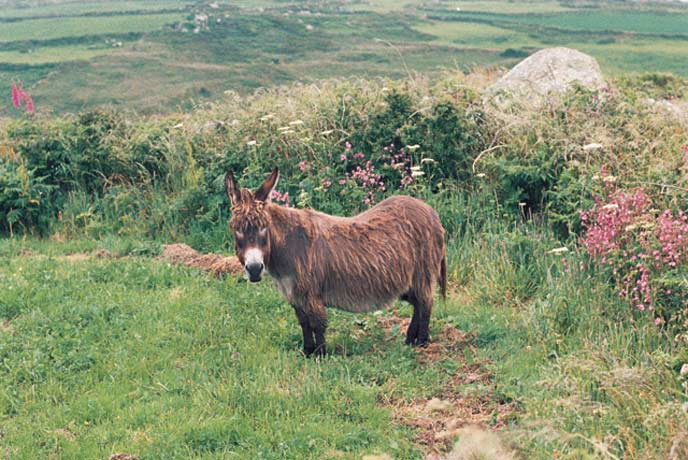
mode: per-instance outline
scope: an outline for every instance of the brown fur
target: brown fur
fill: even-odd
[[[367,312],[386,307],[397,299],[406,300],[414,306],[413,318],[407,332],[407,344],[424,345],[429,339],[429,321],[433,303],[433,288],[436,283],[440,284],[442,295],[446,295],[446,255],[443,228],[436,212],[422,201],[406,196],[393,196],[355,217],[337,217],[307,209],[286,208],[270,202],[268,198],[278,179],[277,169],[255,193],[238,188],[231,173],[226,178],[227,193],[232,203],[233,214],[230,224],[235,233],[239,231],[248,243],[234,245],[239,259],[244,264],[244,255],[249,247],[258,247],[262,250],[266,270],[274,280],[280,292],[294,308],[304,333],[304,352],[323,354],[325,350],[324,334],[327,325],[326,306],[353,312]],[[260,244],[257,233],[267,227],[267,240]]]

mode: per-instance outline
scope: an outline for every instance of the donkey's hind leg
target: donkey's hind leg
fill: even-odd
[[[432,310],[433,302],[432,294],[420,293],[412,290],[400,298],[407,301],[413,305],[414,310],[411,322],[407,330],[406,344],[417,346],[426,346],[429,340],[429,323]]]

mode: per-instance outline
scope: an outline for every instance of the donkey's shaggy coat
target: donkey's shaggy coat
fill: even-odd
[[[367,312],[385,307],[398,298],[414,305],[413,317],[407,332],[406,343],[423,346],[429,340],[429,323],[433,302],[433,287],[438,281],[446,295],[446,259],[443,228],[436,212],[422,201],[406,196],[393,196],[355,217],[337,217],[307,209],[286,208],[270,202],[269,197],[277,182],[279,173],[276,167],[271,175],[255,193],[238,187],[231,171],[225,177],[226,192],[232,204],[231,227],[235,234],[235,251],[251,281],[259,281],[264,269],[272,276],[279,291],[293,307],[303,330],[305,355],[325,353],[326,307],[333,307],[352,312]]]

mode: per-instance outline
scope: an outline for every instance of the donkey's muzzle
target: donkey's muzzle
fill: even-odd
[[[253,282],[257,282],[261,280],[262,274],[264,270],[264,265],[261,263],[252,263],[245,266],[246,273],[248,273],[249,281]]]

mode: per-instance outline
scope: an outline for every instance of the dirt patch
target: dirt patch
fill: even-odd
[[[100,249],[93,251],[91,254],[93,257],[105,259],[113,259],[119,257],[114,253],[106,249]]]
[[[474,425],[469,425],[462,428],[457,432],[458,440],[449,454],[445,458],[445,460],[511,460],[515,459],[515,455],[513,451],[509,449],[497,434]]]
[[[461,331],[454,327],[447,325],[440,331],[437,337],[431,337],[430,343],[424,347],[416,349],[417,353],[417,358],[420,362],[429,363],[444,359],[448,356],[453,356],[465,347],[471,347],[472,335]],[[409,317],[401,318],[396,315],[398,311],[394,310],[391,316],[381,316],[377,317],[377,322],[385,331],[386,336],[388,340],[392,340],[398,334],[405,334],[408,327],[411,321]]]
[[[668,459],[671,460],[675,460],[684,459],[688,458],[688,432],[682,431],[673,437],[671,441],[671,447]]]
[[[11,323],[7,320],[4,320],[0,321],[0,331],[4,333],[12,334],[15,330]]]
[[[209,272],[218,277],[227,274],[236,275],[242,273],[243,268],[237,257],[233,256],[228,257],[212,253],[204,254],[197,251],[185,244],[171,244],[164,245],[160,258],[173,264],[177,264],[201,269]]]
[[[61,429],[57,429],[53,430],[53,433],[62,437],[70,441],[75,441],[76,437],[74,433],[68,429],[59,428]]]
[[[482,363],[467,363],[464,352],[466,348],[472,349],[473,336],[447,324],[436,337],[431,337],[431,343],[425,347],[416,349],[416,359],[420,362],[428,365],[451,358],[457,369],[441,391],[431,399],[420,398],[409,401],[391,398],[380,402],[393,409],[396,422],[412,427],[417,431],[416,440],[426,451],[426,460],[441,460],[452,446],[452,441],[461,435],[463,429],[467,426],[488,426],[493,429],[505,426],[509,417],[515,410],[515,403],[502,401],[495,397],[493,380],[492,376]],[[395,316],[378,317],[378,321],[389,337],[398,331],[404,332],[410,322],[410,318],[399,318]],[[446,458],[457,459],[464,459],[458,454]]]
[[[79,262],[87,260],[91,258],[91,255],[88,253],[72,253],[74,254],[69,254],[58,256],[57,259],[60,260],[70,262]]]
[[[403,317],[397,317],[398,311],[397,309],[391,311],[391,315],[379,316],[376,317],[378,325],[382,327],[385,332],[386,338],[388,340],[393,340],[395,336],[400,333],[405,334],[412,318]]]
[[[139,456],[135,454],[119,453],[115,453],[117,454],[113,454],[107,459],[110,460],[139,460]]]

